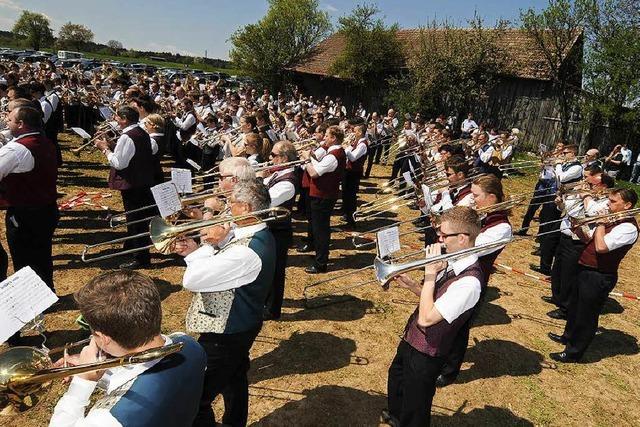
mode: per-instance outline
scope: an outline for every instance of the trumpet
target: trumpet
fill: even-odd
[[[173,225],[160,217],[155,217],[150,221],[149,232],[141,233],[91,245],[85,245],[81,255],[82,262],[89,263],[99,261],[154,248],[164,255],[171,252],[173,245],[178,239],[190,237],[191,233],[228,222],[235,222],[250,219],[256,219],[260,222],[280,221],[290,216],[290,210],[280,207],[274,207],[268,209],[256,211],[247,214],[235,216],[225,215],[220,215],[213,219],[189,221],[178,225]],[[153,244],[141,247],[123,250],[117,252],[99,256],[90,257],[91,251],[97,248],[114,245],[143,237],[150,237]],[[272,215],[265,218],[259,218],[266,215]]]
[[[93,371],[106,369],[118,366],[143,363],[166,357],[181,350],[184,343],[175,343],[97,362],[69,367],[54,368],[50,354],[88,343],[88,339],[50,352],[32,347],[13,347],[0,354],[0,410],[3,414],[27,411],[38,403],[51,384],[52,380]]]

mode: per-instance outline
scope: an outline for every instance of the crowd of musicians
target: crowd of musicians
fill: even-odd
[[[0,160],[1,200],[6,210],[6,236],[14,271],[29,265],[53,291],[52,239],[58,220],[57,169],[64,164],[56,135],[66,127],[79,126],[98,133],[87,146],[100,150],[110,168],[108,188],[120,191],[128,225],[125,249],[134,249],[119,270],[99,275],[74,295],[78,308],[91,331],[92,341],[79,355],[66,358],[64,364],[94,362],[102,351],[116,357],[178,341],[184,344],[178,355],[146,363],[75,376],[53,412],[51,426],[163,426],[217,426],[211,403],[221,394],[225,405],[221,425],[241,426],[247,423],[249,352],[265,320],[279,320],[286,286],[287,255],[293,245],[292,216],[259,222],[250,213],[284,207],[307,224],[307,233],[296,252],[314,254],[304,272],[311,274],[327,273],[331,264],[332,217],[340,200],[341,229],[366,232],[384,207],[405,200],[424,239],[427,258],[477,248],[465,256],[426,265],[420,279],[405,273],[392,278],[392,286],[405,288],[419,297],[418,306],[410,317],[388,373],[388,408],[382,412],[383,421],[393,426],[428,426],[435,389],[453,383],[461,369],[472,327],[481,307],[496,260],[509,240],[537,236],[539,263],[531,268],[551,277],[551,295],[542,298],[556,307],[548,316],[566,320],[565,332],[548,336],[565,348],[549,356],[559,362],[579,362],[596,334],[600,310],[616,284],[619,265],[639,236],[634,215],[608,220],[605,213],[621,214],[637,205],[636,192],[615,186],[615,179],[625,163],[622,146],[603,158],[594,148],[579,158],[577,146],[562,141],[542,153],[541,160],[528,164],[512,160],[519,147],[520,132],[477,123],[470,113],[460,125],[444,115],[431,120],[418,114],[401,116],[394,111],[367,113],[361,105],[351,112],[337,99],[308,97],[298,91],[274,96],[248,88],[231,89],[218,82],[166,81],[159,75],[125,75],[106,68],[94,72],[11,65],[0,70],[0,98],[5,116]],[[149,244],[145,207],[154,203],[150,188],[167,180],[161,161],[203,176],[201,188],[210,195],[200,207],[187,207],[182,216],[194,221],[228,217],[237,218],[204,228],[199,236],[176,239],[170,250],[186,264],[182,286],[194,295],[185,320],[187,332],[199,334],[197,341],[184,334],[161,335],[161,299],[151,279],[133,270],[152,266]],[[508,209],[527,200],[507,197],[501,179],[528,167],[540,172],[521,227],[513,231]],[[371,176],[373,164],[392,164],[390,180],[374,202],[359,203],[360,181]],[[87,411],[90,396],[98,386],[107,392]],[[0,274],[6,278],[8,255],[0,251]],[[539,227],[535,234],[530,224],[539,209]],[[100,114],[115,124],[95,126]],[[8,342],[20,344],[19,333]]]

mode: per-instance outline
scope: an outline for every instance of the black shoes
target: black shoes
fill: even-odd
[[[547,313],[547,317],[548,316],[554,319],[561,320],[566,320],[567,318],[567,316],[565,312],[564,312],[560,309],[555,309],[557,310],[553,310]]]
[[[327,273],[327,266],[319,266],[313,265],[308,267],[307,266],[304,271],[309,274]]]
[[[297,251],[299,253],[308,253],[313,252],[313,249],[311,245],[309,244],[304,244],[304,245],[298,248]]]
[[[580,362],[578,357],[568,355],[567,353],[563,351],[564,352],[554,353],[550,353],[549,357],[555,361],[565,363],[576,363]]]
[[[529,266],[531,270],[537,272],[546,276],[549,276],[551,272],[543,270],[542,268],[535,264],[530,264]]]
[[[436,387],[441,388],[445,387],[455,382],[455,378],[447,377],[449,376],[439,375],[436,380]]]
[[[388,409],[383,409],[385,410],[382,410],[380,418],[383,423],[387,424],[392,427],[398,427],[400,426],[400,422],[395,417],[391,415]]]
[[[548,336],[551,340],[560,344],[566,345],[567,341],[567,340],[564,336],[549,332],[548,335]]]
[[[513,233],[514,235],[521,236],[527,236],[528,232],[528,228],[521,228]]]
[[[148,262],[142,262],[136,259],[134,259],[127,262],[120,264],[119,267],[121,269],[132,269],[145,268],[149,267],[150,263]]]
[[[548,296],[544,295],[546,296],[541,296],[541,299],[545,302],[550,304],[554,304],[555,306],[555,303],[552,297],[550,296]]]

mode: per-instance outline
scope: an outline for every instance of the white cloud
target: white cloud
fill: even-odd
[[[24,8],[19,5],[13,0],[0,0],[0,7],[16,11],[22,11]]]
[[[328,3],[324,5],[324,8],[328,11],[332,13],[338,12],[339,10],[339,9],[331,4],[328,4]]]

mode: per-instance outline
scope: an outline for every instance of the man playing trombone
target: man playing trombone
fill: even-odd
[[[194,294],[187,315],[186,322],[188,331],[202,334],[198,340],[205,349],[208,361],[200,407],[194,426],[212,426],[216,421],[211,405],[217,395],[222,394],[225,402],[225,411],[222,421],[226,425],[239,426],[246,425],[248,413],[248,389],[249,351],[262,326],[264,301],[272,284],[275,267],[275,240],[264,222],[251,218],[235,221],[234,235],[226,245],[221,244],[227,237],[220,235],[214,238],[209,234],[202,238],[203,245],[199,245],[192,239],[178,241],[175,245],[175,252],[184,257],[187,266],[183,279],[183,286]],[[267,188],[257,180],[237,182],[228,200],[231,214],[237,216],[269,208],[271,200]],[[228,224],[225,228],[228,233],[231,228]]]
[[[160,297],[156,286],[150,278],[134,271],[113,271],[97,276],[75,294],[79,310],[91,329],[91,341],[78,355],[65,357],[56,363],[57,367],[99,362],[101,353],[119,357],[169,345],[177,342],[184,344],[179,353],[127,367],[120,366],[104,371],[93,371],[74,376],[67,391],[57,403],[50,421],[50,427],[101,426],[115,427],[136,425],[177,427],[190,426],[196,416],[206,364],[206,355],[202,347],[192,338],[184,334],[173,334],[166,336],[161,334],[162,313]],[[99,380],[106,389],[106,395],[97,400],[85,417],[85,410]]]
[[[154,183],[154,161],[151,140],[148,134],[138,125],[139,115],[136,110],[127,106],[119,108],[114,116],[122,132],[114,147],[110,147],[110,143],[104,139],[98,139],[94,145],[104,153],[110,166],[109,183],[109,188],[120,191],[125,212],[131,212],[126,215],[128,236],[133,236],[148,231],[148,223],[136,221],[143,218],[147,215],[138,209],[154,203],[150,188]],[[145,267],[150,264],[150,254],[148,250],[142,250],[135,253],[132,259],[119,266],[123,268],[132,268]],[[146,246],[150,243],[148,237],[138,238],[125,241],[125,250]]]
[[[470,255],[448,262],[426,263],[423,281],[417,281],[404,274],[397,276],[394,281],[401,287],[408,289],[420,297],[419,305],[409,319],[388,374],[388,410],[383,411],[383,420],[391,425],[423,427],[430,425],[430,412],[438,375],[456,337],[463,326],[471,317],[484,285],[484,275],[476,254]],[[471,207],[455,207],[441,215],[441,222],[437,232],[439,242],[426,248],[427,258],[442,254],[444,248],[448,254],[473,247],[480,228],[480,217]]]

